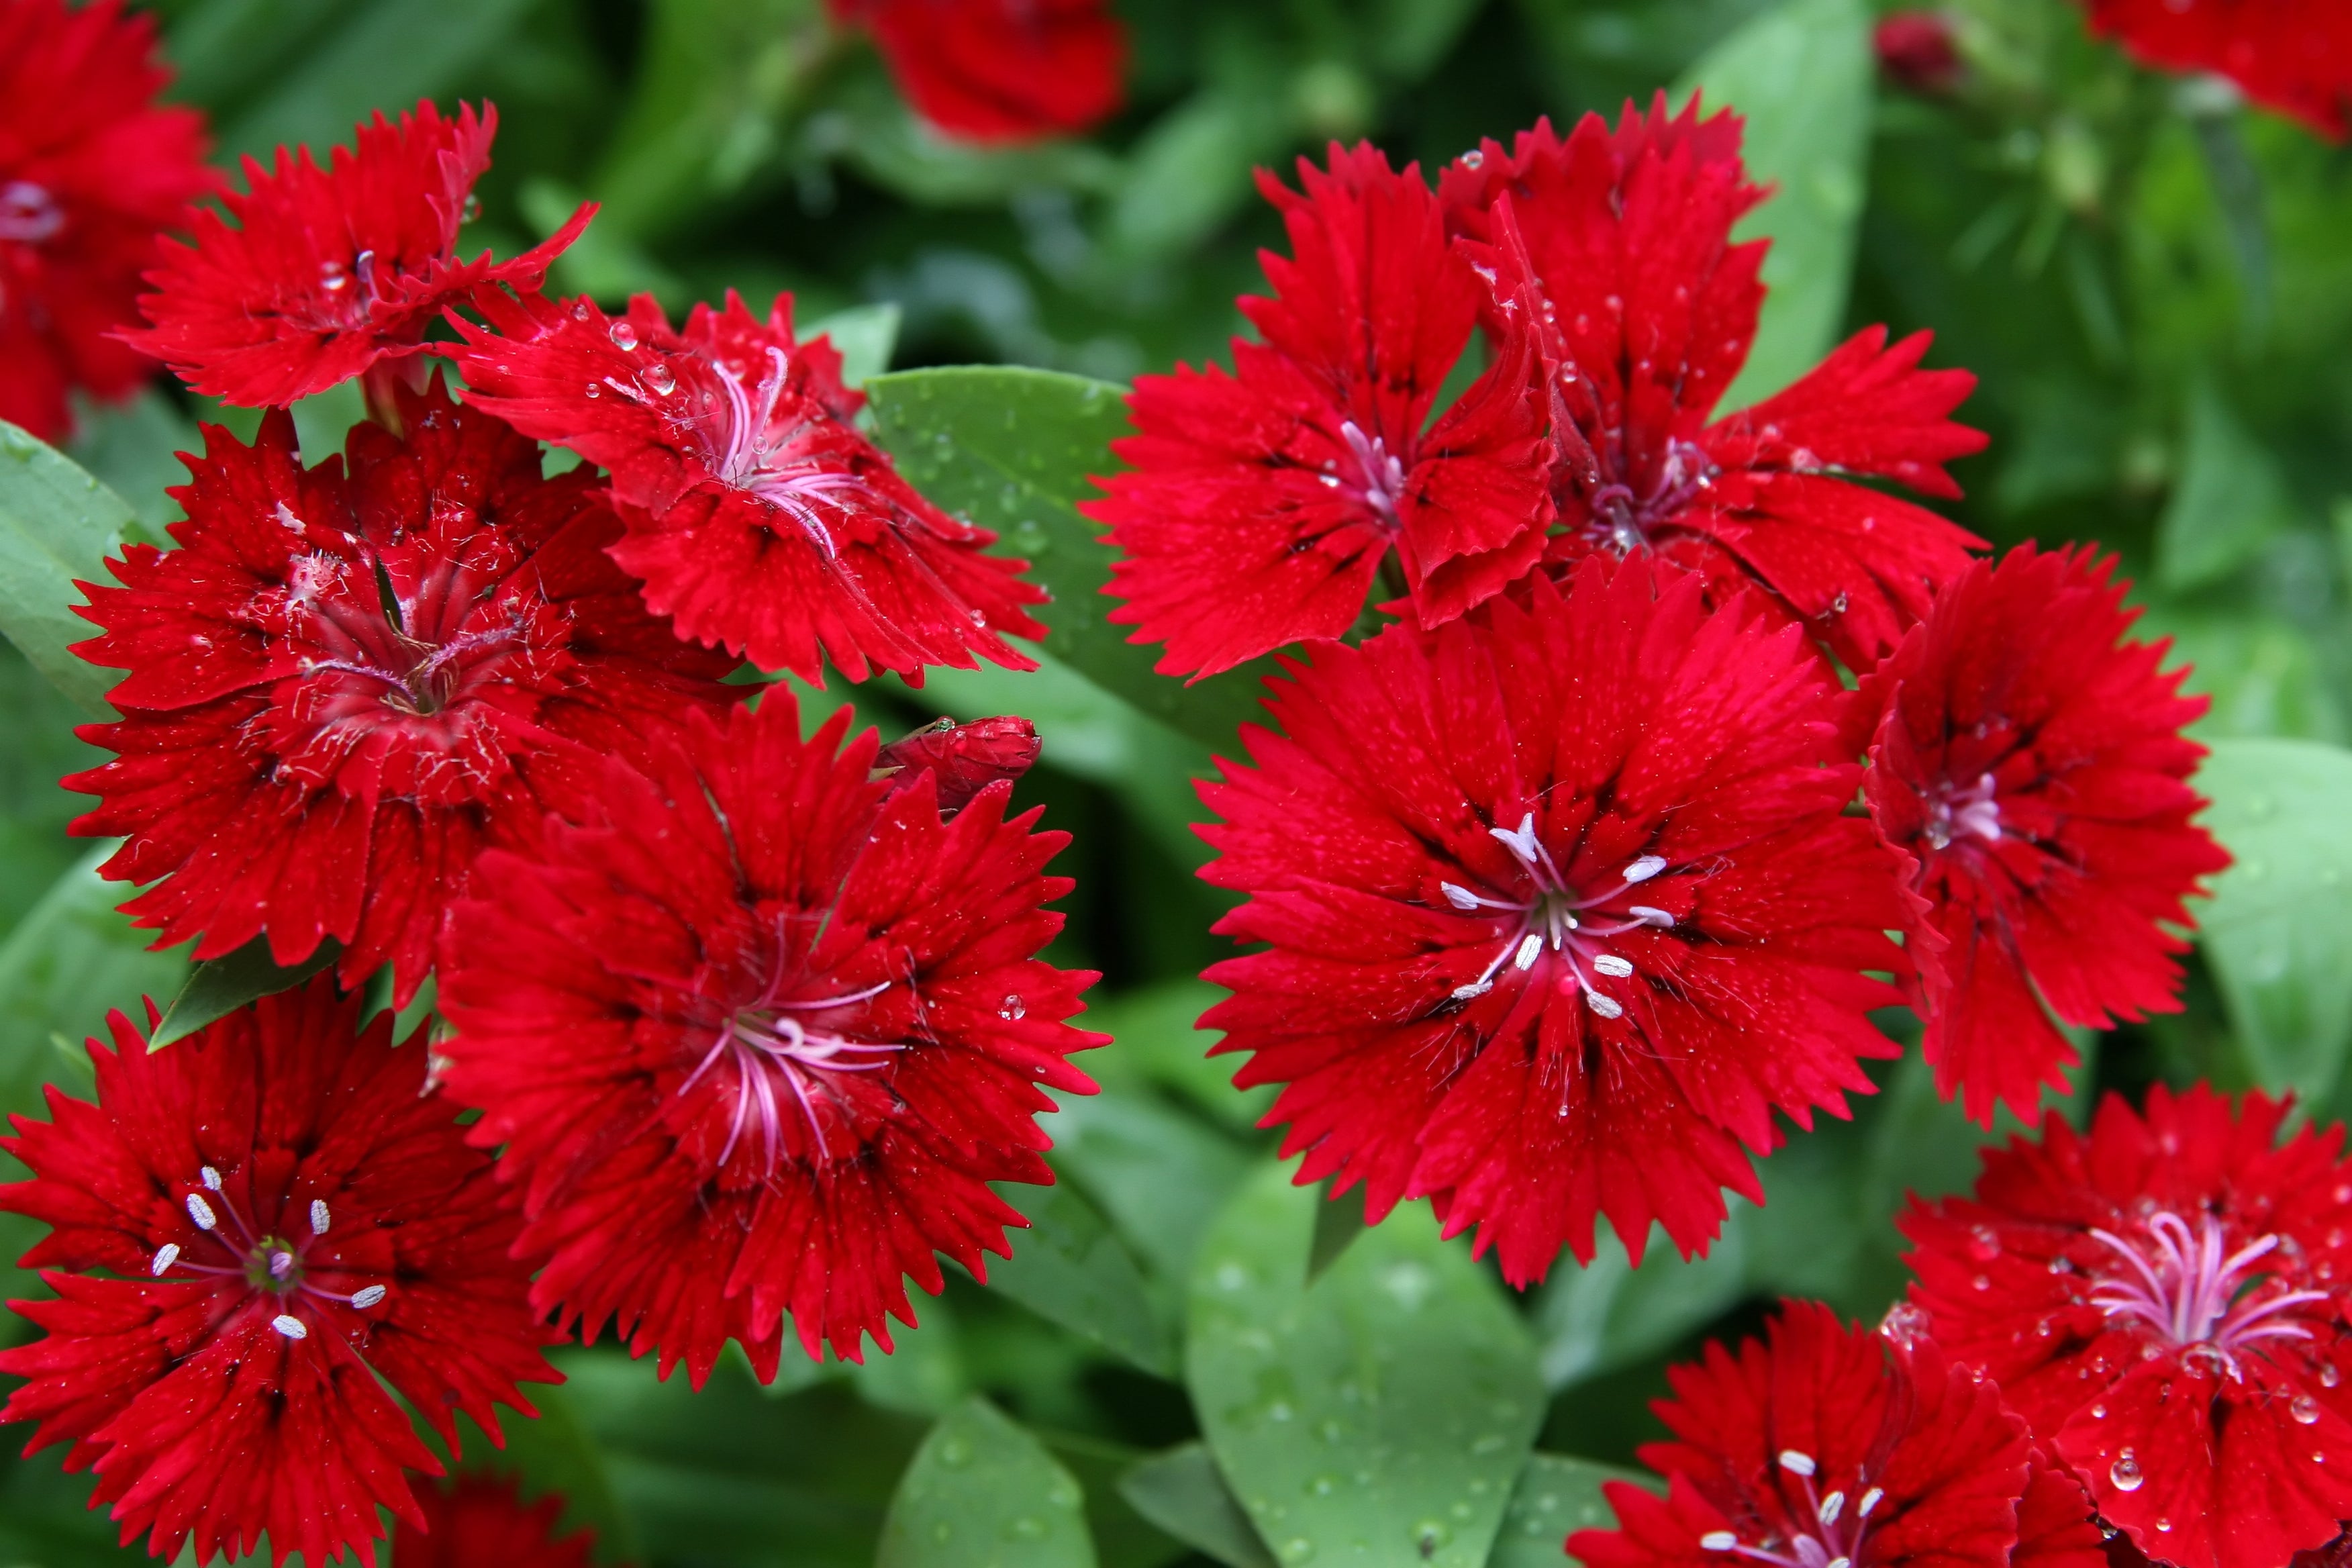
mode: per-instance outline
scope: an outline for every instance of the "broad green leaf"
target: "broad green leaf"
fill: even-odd
[[[1213,1058],[1208,1054],[1223,1037],[1222,1031],[1195,1027],[1200,1016],[1227,994],[1223,989],[1198,980],[1177,980],[1090,999],[1085,1026],[1113,1035],[1116,1051],[1124,1064],[1238,1132],[1255,1130],[1276,1097],[1272,1085],[1236,1090],[1232,1079],[1247,1058],[1239,1054]]]
[[[1870,40],[1871,15],[1864,0],[1788,0],[1732,33],[1695,65],[1672,95],[1678,105],[1697,89],[1705,110],[1728,106],[1745,119],[1744,157],[1750,178],[1777,188],[1738,229],[1739,239],[1769,237],[1773,243],[1761,269],[1769,291],[1747,365],[1722,399],[1725,409],[1741,408],[1781,389],[1811,369],[1837,340],[1843,321],[1865,192],[1875,68]]]
[[[1175,1110],[1145,1090],[1111,1082],[1109,1070],[1087,1064],[1106,1079],[1102,1092],[1089,1096],[1059,1096],[1062,1109],[1044,1122],[1054,1139],[1053,1162],[1057,1171],[1075,1180],[1111,1220],[1134,1254],[1163,1280],[1187,1279],[1202,1235],[1251,1166],[1250,1156],[1231,1139]]]
[[[0,640],[0,937],[4,935],[89,848],[88,843],[68,837],[68,824],[93,805],[91,797],[60,788],[61,777],[102,761],[105,754],[76,738],[75,729],[86,716],[8,643]]]
[[[2157,527],[2157,578],[2174,592],[2195,587],[2225,576],[2252,558],[2272,535],[2294,524],[2294,502],[2275,458],[2243,426],[2210,385],[2200,383],[2190,396],[2180,474]]]
[[[267,938],[257,938],[229,954],[194,965],[165,1011],[152,1037],[151,1048],[160,1049],[197,1032],[209,1024],[261,997],[294,988],[336,961],[341,947],[333,938],[324,938],[312,956],[290,967],[278,966],[271,957]]]
[[[115,717],[105,695],[121,679],[120,673],[87,664],[67,650],[97,633],[71,607],[85,602],[76,581],[111,582],[102,564],[139,526],[133,514],[121,500],[72,461],[15,426],[0,420],[0,632],[85,713],[102,720]]]
[[[1631,1267],[1622,1247],[1602,1221],[1592,1262],[1580,1268],[1571,1255],[1560,1257],[1538,1301],[1533,1323],[1541,1342],[1541,1367],[1544,1384],[1556,1391],[1603,1374],[1657,1352],[1719,1315],[1743,1299],[1749,1288],[1745,1232],[1749,1207],[1735,1196],[1723,1231],[1705,1257],[1684,1260],[1660,1229],[1654,1227],[1641,1268]]]
[[[1165,1531],[1135,1508],[1120,1489],[1121,1479],[1147,1457],[1131,1445],[1082,1434],[1040,1428],[1036,1434],[1052,1456],[1066,1468],[1084,1491],[1087,1521],[1099,1560],[1109,1568],[1158,1568],[1188,1556],[1186,1543]]]
[[[178,503],[165,492],[188,481],[188,471],[178,454],[201,449],[201,433],[165,393],[151,384],[124,405],[93,405],[82,411],[68,455],[128,504],[138,518],[143,536],[150,542],[166,543],[168,526],[183,516]]]
[[[888,370],[902,323],[902,310],[893,302],[846,308],[796,326],[797,336],[803,341],[823,334],[843,356],[843,381],[853,388]]]
[[[1331,1182],[1328,1177],[1319,1189],[1322,1200],[1317,1204],[1306,1279],[1310,1288],[1367,1230],[1364,1192],[1360,1187],[1334,1198],[1329,1192]]]
[[[1030,575],[1055,596],[1034,613],[1049,628],[1044,647],[1079,674],[1185,734],[1230,750],[1237,723],[1257,718],[1259,667],[1250,666],[1193,685],[1153,673],[1154,649],[1126,642],[1126,628],[1106,622],[1114,603],[1101,594],[1114,554],[1075,504],[1100,492],[1089,480],[1118,467],[1108,443],[1129,431],[1121,388],[1076,376],[1023,368],[950,367],[886,374],[867,384],[877,436],[908,479],[940,505],[1001,534],[1001,548],[1030,562]]]
[[[1417,79],[1440,62],[1480,9],[1485,0],[1375,0],[1363,28],[1372,65],[1384,74],[1408,79]]]
[[[1560,1455],[1531,1453],[1514,1489],[1507,1516],[1488,1562],[1488,1568],[1556,1568],[1563,1562],[1562,1544],[1569,1535],[1583,1529],[1614,1529],[1616,1518],[1601,1489],[1604,1483],[1614,1480],[1656,1485],[1652,1479],[1637,1472]]]
[[[1077,1483],[1033,1436],[977,1395],[943,1417],[918,1450],[891,1503],[877,1559],[877,1568],[1093,1568],[1097,1559],[1082,1510],[1085,1497]]]
[[[1007,1184],[1002,1194],[1031,1221],[1027,1230],[1011,1232],[1013,1258],[990,1260],[987,1282],[998,1291],[1155,1375],[1173,1378],[1177,1371],[1175,1355],[1153,1308],[1137,1263],[1096,1208],[1072,1187]]]
[[[1195,1408],[1218,1466],[1278,1562],[1330,1564],[1428,1563],[1442,1568],[1474,1568],[1484,1563],[1543,1413],[1536,1355],[1525,1328],[1488,1273],[1471,1261],[1465,1239],[1445,1243],[1425,1205],[1405,1205],[1357,1241],[1311,1288],[1304,1283],[1318,1194],[1291,1185],[1286,1167],[1268,1166],[1240,1193],[1204,1239],[1193,1271],[1186,1366]]]
[[[2305,741],[2239,739],[2216,742],[2195,783],[2212,803],[2205,822],[2236,862],[2217,879],[2200,915],[2203,948],[2255,1080],[2272,1090],[2292,1089],[2309,1106],[2324,1105],[2340,1079],[2345,1050],[2352,1037],[2352,751]]]
[[[1279,80],[1210,85],[1156,121],[1135,145],[1129,168],[1112,202],[1107,225],[1108,244],[1118,255],[1153,259],[1189,249],[1251,203],[1255,167],[1275,162],[1294,133],[1295,111]]]
[[[1144,1518],[1192,1548],[1231,1568],[1277,1568],[1274,1558],[1257,1536],[1247,1515],[1224,1481],[1206,1447],[1194,1440],[1151,1456],[1131,1467],[1118,1480],[1119,1491]]]

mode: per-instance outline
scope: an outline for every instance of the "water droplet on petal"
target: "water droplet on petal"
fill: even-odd
[[[2289,1404],[2289,1413],[2295,1422],[2305,1426],[2315,1424],[2320,1417],[2320,1410],[2316,1402],[2307,1394],[2296,1395]]]
[[[656,395],[667,396],[676,387],[676,378],[667,365],[657,363],[646,368],[640,377],[641,384]]]
[[[2141,1467],[2130,1449],[2126,1448],[2115,1460],[2109,1470],[2110,1479],[2116,1489],[2125,1492],[2136,1491],[2145,1483],[2145,1477]]]
[[[591,400],[601,398],[602,393],[602,388],[598,384],[591,383],[584,387],[584,395]]]
[[[574,302],[571,312],[574,321],[584,321],[589,320],[592,312],[589,301],[583,298]]]
[[[625,352],[634,350],[637,347],[638,338],[635,328],[625,320],[613,322],[609,330],[609,337],[615,346]]]

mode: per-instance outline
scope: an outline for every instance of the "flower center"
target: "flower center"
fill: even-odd
[[[1341,424],[1340,434],[1354,459],[1357,474],[1352,483],[1336,472],[1324,475],[1325,482],[1357,499],[1391,532],[1401,528],[1400,505],[1407,481],[1402,460],[1388,452],[1383,437],[1368,436],[1352,419]]]
[[[1649,546],[1654,531],[1669,524],[1711,485],[1716,469],[1702,447],[1686,440],[1672,439],[1646,483],[1636,476],[1626,458],[1621,436],[1604,432],[1598,443],[1580,429],[1577,453],[1560,469],[1570,490],[1581,493],[1588,512],[1587,531],[1621,556]]]
[[[64,210],[47,188],[29,181],[13,180],[0,184],[0,240],[36,245],[55,237],[63,227],[66,220]]]
[[[733,1100],[727,1140],[718,1158],[719,1166],[728,1165],[750,1131],[758,1130],[764,1174],[772,1174],[782,1162],[787,1098],[795,1104],[807,1130],[806,1160],[815,1165],[831,1158],[819,1108],[829,1102],[839,1115],[841,1094],[834,1075],[879,1071],[905,1044],[864,1041],[807,1024],[793,1015],[843,1009],[869,1000],[890,988],[887,981],[859,991],[835,996],[778,1001],[772,983],[768,994],[732,1014],[675,1095],[681,1099],[723,1062],[733,1069]]]
[[[2287,1289],[2273,1276],[2249,1285],[2260,1262],[2278,1248],[2280,1237],[2268,1234],[2225,1256],[2222,1227],[2211,1213],[2202,1214],[2195,1234],[2179,1215],[2166,1209],[2147,1220],[2145,1237],[2137,1241],[2095,1227],[2089,1234],[2113,1253],[2122,1268],[2096,1283],[2089,1297],[2116,1326],[2137,1320],[2172,1347],[2210,1347],[2234,1378],[2239,1375],[2237,1353],[2263,1342],[2311,1338],[2311,1328],[2286,1318],[2302,1307],[2328,1300],[2326,1292]]]
[[[1974,837],[1996,844],[2002,837],[1999,803],[1995,797],[1995,775],[1987,772],[1970,787],[1961,791],[1947,781],[1922,794],[1929,808],[1925,834],[1931,847],[1938,851],[1949,847],[1957,837]]]
[[[766,350],[767,368],[754,389],[746,391],[741,373],[722,363],[714,366],[724,398],[716,418],[716,440],[705,432],[706,464],[719,482],[748,491],[791,519],[829,561],[838,554],[834,521],[827,513],[846,514],[861,505],[894,510],[864,478],[842,467],[839,456],[813,450],[810,437],[822,432],[824,423],[795,395],[782,419],[776,411],[787,394],[790,363],[783,351],[772,345]],[[636,401],[654,405],[641,387],[666,400],[676,385],[675,375],[657,365],[640,375],[636,387],[609,378],[607,384]]]
[[[1592,975],[1622,980],[1634,974],[1631,962],[1606,948],[1606,940],[1637,929],[1673,927],[1675,918],[1666,910],[1647,905],[1629,904],[1621,917],[1600,910],[1667,868],[1664,857],[1643,856],[1626,866],[1616,884],[1596,895],[1581,896],[1571,887],[1537,835],[1532,813],[1528,813],[1516,829],[1489,828],[1487,832],[1507,849],[1534,886],[1531,896],[1521,900],[1490,898],[1452,882],[1440,883],[1448,902],[1464,912],[1485,909],[1517,915],[1497,952],[1476,980],[1453,990],[1453,1000],[1470,1001],[1492,990],[1507,964],[1516,972],[1533,971],[1548,950],[1562,963],[1591,1009],[1602,1017],[1615,1018],[1623,1013],[1623,1003],[1600,987]]]
[[[368,326],[376,299],[375,252],[372,249],[358,252],[349,266],[334,258],[320,263],[318,292],[310,297],[304,324],[314,330],[331,331],[353,331]]]
[[[1786,1568],[1851,1568],[1869,1527],[1869,1518],[1885,1498],[1877,1486],[1866,1486],[1850,1506],[1848,1493],[1841,1488],[1822,1496],[1816,1489],[1817,1463],[1811,1457],[1795,1450],[1783,1450],[1778,1457],[1784,1495],[1793,1490],[1801,1500],[1788,1510],[1792,1524],[1786,1536],[1773,1529],[1751,1545],[1736,1530],[1715,1531],[1701,1537],[1702,1549]],[[1858,1473],[1854,1484],[1862,1489],[1868,1477]]]
[[[278,1297],[272,1327],[286,1339],[307,1339],[310,1324],[299,1312],[312,1298],[341,1303],[362,1311],[380,1304],[389,1292],[383,1285],[370,1285],[348,1295],[328,1290],[306,1279],[306,1262],[311,1250],[331,1228],[331,1215],[326,1201],[314,1198],[307,1207],[308,1235],[299,1241],[276,1232],[260,1233],[226,1192],[224,1179],[216,1168],[204,1166],[197,1189],[184,1194],[182,1206],[200,1235],[187,1247],[166,1242],[151,1259],[150,1276],[162,1280],[178,1275],[242,1282],[249,1292]]]

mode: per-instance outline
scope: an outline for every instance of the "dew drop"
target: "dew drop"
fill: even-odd
[[[1971,1258],[1979,1262],[1987,1262],[2000,1255],[2001,1247],[1999,1237],[1990,1225],[1979,1224],[1972,1227],[1969,1251]]]
[[[2130,1449],[2126,1448],[2116,1459],[2110,1468],[2110,1479],[2116,1489],[2125,1492],[2136,1491],[2145,1483],[2145,1477],[2141,1467]]]
[[[646,368],[640,377],[641,384],[656,395],[666,396],[675,390],[676,378],[667,365],[657,363]]]
[[[2321,1412],[2315,1401],[2306,1394],[2295,1395],[2289,1405],[2289,1413],[2296,1423],[2307,1426],[2317,1423]]]
[[[1025,1004],[1019,994],[1007,994],[1003,999],[999,1010],[999,1016],[1008,1021],[1018,1020],[1025,1016]]]
[[[2169,1532],[2173,1527],[2171,1521],[2167,1518],[2159,1517],[2155,1522],[2155,1529],[2159,1532]]]
[[[584,387],[584,395],[591,400],[601,398],[603,388],[596,384],[591,383]]]
[[[592,311],[590,304],[584,298],[574,302],[571,312],[574,320],[584,322],[590,319]]]
[[[2323,1386],[2331,1389],[2337,1386],[2341,1380],[2341,1374],[2338,1368],[2333,1363],[2323,1364],[2317,1378]]]
[[[1978,1274],[1971,1279],[1971,1288],[1979,1292],[1990,1290],[1990,1281],[1989,1276],[1982,1274]]]
[[[609,337],[614,345],[625,352],[634,350],[637,347],[638,336],[633,325],[626,320],[614,321],[609,330]]]

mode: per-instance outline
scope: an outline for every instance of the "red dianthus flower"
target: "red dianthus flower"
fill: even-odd
[[[493,106],[478,117],[470,104],[447,120],[427,100],[393,124],[379,114],[355,130],[356,153],[338,146],[321,171],[306,147],[292,155],[280,147],[273,174],[249,156],[243,161],[248,194],[222,198],[236,227],[208,210],[194,217],[192,244],[168,239],[140,303],[151,327],[124,333],[125,340],[169,364],[196,391],[247,406],[284,405],[362,374],[379,361],[416,353],[425,331],[449,306],[472,296],[538,286],[550,262],[579,236],[593,209],[584,205],[557,236],[508,261],[457,258],[457,236],[472,211],[472,185],[488,166],[498,119]]]
[[[1856,1058],[1897,1054],[1865,1016],[1896,993],[1859,972],[1901,968],[1885,930],[1900,921],[1892,857],[1843,806],[1859,782],[1832,731],[1843,697],[1797,637],[1759,634],[1743,605],[1707,614],[1697,578],[1638,560],[1580,565],[1564,594],[1545,583],[1433,633],[1394,626],[1359,648],[1321,647],[1268,701],[1285,733],[1244,731],[1254,762],[1202,792],[1223,823],[1200,831],[1222,854],[1202,876],[1252,897],[1215,929],[1271,949],[1217,963],[1206,977],[1234,991],[1201,1021],[1228,1033],[1219,1049],[1255,1052],[1236,1084],[1286,1083],[1267,1120],[1290,1123],[1284,1152],[1305,1152],[1298,1181],[1365,1182],[1374,1220],[1404,1197],[1432,1194],[1450,1233],[1475,1226],[1514,1284],[1542,1277],[1563,1241],[1589,1260],[1598,1210],[1638,1260],[1654,1217],[1685,1254],[1704,1249],[1726,1213],[1719,1186],[1761,1198],[1748,1156],[1777,1145],[1776,1109],[1809,1127],[1815,1107],[1844,1115],[1844,1091],[1870,1091]]]
[[[1753,1563],[1778,1568],[1892,1568],[1911,1563],[1923,1568],[2105,1568],[2101,1539],[2081,1486],[2043,1464],[1991,1382],[1949,1364],[1933,1344],[1889,1339],[1843,1324],[1826,1306],[1792,1300],[1735,1355],[1713,1342],[1700,1362],[1668,1370],[1675,1397],[1652,1406],[1677,1440],[1643,1446],[1638,1457],[1668,1480],[1665,1497],[1622,1481],[1604,1487],[1621,1528],[1578,1531],[1566,1546],[1590,1568],[1739,1568]]]
[[[486,856],[478,896],[459,909],[440,997],[457,1034],[444,1044],[449,1093],[485,1112],[471,1136],[505,1151],[499,1170],[524,1185],[528,1252],[550,1258],[533,1301],[593,1336],[612,1321],[638,1354],[657,1347],[664,1373],[682,1360],[698,1384],[731,1336],[773,1377],[788,1310],[804,1348],[856,1360],[866,1334],[889,1349],[888,1314],[912,1323],[902,1276],[939,1291],[940,1251],[979,1274],[1020,1216],[987,1184],[1051,1181],[1034,1117],[1053,1104],[1034,1085],[1086,1093],[1092,1084],[1063,1058],[1101,1040],[1064,1025],[1093,975],[1065,973],[1034,958],[1062,923],[1040,907],[1071,886],[1042,869],[1067,836],[1026,831],[1035,814],[1006,821],[1010,784],[992,784],[943,821],[929,772],[905,790],[870,777],[877,745],[871,731],[843,746],[845,710],[803,742],[794,703],[779,689],[722,725],[701,714],[641,773],[612,766],[584,826],[551,823],[537,854]]]
[[[395,1049],[388,1013],[359,1029],[360,1004],[321,975],[299,990],[263,999],[158,1052],[121,1012],[111,1016],[112,1051],[93,1040],[97,1104],[47,1090],[50,1122],[17,1116],[4,1147],[32,1169],[33,1180],[0,1188],[0,1206],[55,1227],[26,1258],[59,1299],[10,1303],[47,1337],[0,1354],[0,1371],[25,1377],[0,1418],[38,1422],[31,1448],[68,1442],[68,1468],[97,1471],[93,1506],[110,1503],[125,1543],[145,1531],[152,1555],[169,1560],[192,1538],[198,1561],[247,1556],[267,1531],[276,1563],[299,1551],[314,1566],[352,1547],[370,1559],[381,1506],[421,1523],[402,1469],[440,1470],[391,1393],[397,1392],[456,1451],[460,1412],[498,1437],[498,1404],[533,1415],[516,1384],[555,1381],[527,1302],[528,1271],[508,1257],[519,1226],[483,1154],[467,1147],[450,1105],[425,1092],[427,1049],[418,1037]]]
[[[1121,103],[1128,48],[1125,30],[1103,0],[828,0],[835,19],[868,29],[902,92],[919,115],[950,135],[978,142],[1015,142],[1084,131],[1115,112]]]
[[[1047,596],[1018,577],[1025,563],[984,553],[994,534],[953,519],[919,495],[848,421],[865,399],[841,384],[839,355],[825,338],[796,342],[784,294],[762,322],[730,291],[723,310],[698,305],[677,332],[650,296],[635,297],[625,317],[610,318],[591,301],[480,300],[496,333],[461,322],[467,344],[457,355],[471,402],[609,470],[629,531],[612,554],[644,582],[646,603],[688,636],[820,683],[825,658],[856,682],[877,665],[919,681],[924,666],[976,667],[975,654],[1015,670],[1034,667],[1002,637],[1042,637],[1045,631],[1023,608]]]
[[[2098,1108],[2087,1139],[2052,1112],[2039,1144],[2021,1138],[1988,1154],[1974,1196],[1916,1205],[1902,1220],[1917,1280],[1904,1313],[1957,1360],[1991,1376],[2044,1447],[2089,1485],[2101,1515],[2150,1556],[2190,1568],[2274,1568],[2296,1552],[2326,1545],[2352,1514],[2352,1352],[2343,1289],[2352,1275],[2352,1164],[2340,1159],[2341,1128],[2278,1139],[2286,1106],[2252,1094],[2241,1110],[2203,1086],[2177,1096],[2158,1086],[2140,1114],[2112,1095]]]
[[[147,358],[113,339],[113,331],[133,321],[140,271],[152,260],[156,231],[181,223],[189,203],[216,188],[217,178],[205,165],[207,138],[198,111],[153,103],[170,73],[155,58],[153,23],[146,15],[125,16],[119,0],[70,8],[61,0],[0,0],[0,416],[48,441],[64,437],[70,426],[67,391],[77,386],[107,399],[134,391],[152,371]]]
[[[595,1532],[585,1529],[558,1536],[565,1499],[552,1492],[526,1506],[514,1478],[469,1472],[446,1483],[418,1482],[413,1489],[422,1520],[401,1519],[393,1531],[394,1568],[591,1568]]]
[[[2130,54],[2147,65],[2180,71],[2211,70],[2231,79],[2256,102],[2296,119],[2338,142],[2352,132],[2352,12],[2338,0],[2086,0],[2093,30],[2117,38]]]
[[[2122,640],[2137,612],[2123,608],[2124,585],[2087,549],[2042,553],[2021,545],[1994,567],[1979,562],[1941,593],[1933,614],[1865,683],[1865,695],[1886,694],[1865,787],[1872,815],[1889,842],[1913,858],[1917,912],[1909,924],[1927,1017],[1924,1048],[1945,1096],[1962,1091],[1969,1115],[1990,1125],[1996,1100],[2031,1119],[2043,1082],[2064,1089],[2060,1069],[2077,1058],[2042,1005],[2069,1023],[2095,1028],[2178,1007],[2179,939],[2160,922],[2189,923],[2183,900],[2230,858],[2191,817],[2202,804],[2187,783],[2204,750],[2179,732],[2206,704],[2177,693],[2184,671],[2159,672],[2166,647]]]
[[[1537,564],[1550,515],[1542,414],[1528,333],[1507,334],[1492,367],[1432,425],[1436,395],[1465,350],[1489,291],[1444,233],[1440,207],[1413,164],[1398,174],[1369,143],[1347,152],[1334,144],[1328,174],[1301,159],[1302,195],[1261,173],[1260,189],[1284,214],[1294,256],[1261,255],[1275,296],[1238,301],[1264,342],[1234,342],[1234,374],[1214,368],[1138,378],[1129,402],[1138,434],[1112,444],[1130,468],[1101,481],[1108,497],[1084,504],[1121,550],[1107,591],[1128,601],[1108,618],[1138,627],[1129,641],[1165,643],[1161,673],[1210,675],[1294,641],[1335,638],[1354,625],[1391,547],[1418,622],[1435,626],[1491,596]]]
[[[197,958],[217,957],[264,933],[278,963],[296,964],[332,937],[350,983],[391,962],[404,1001],[427,969],[442,917],[484,844],[524,840],[598,753],[641,750],[647,729],[690,705],[722,706],[742,694],[720,683],[732,661],[677,642],[605,553],[622,529],[588,473],[541,479],[539,448],[488,416],[454,405],[438,390],[399,396],[408,437],[363,423],[351,432],[348,460],[301,467],[289,416],[273,410],[250,448],[215,427],[179,498],[188,513],[169,552],[133,544],[111,568],[122,587],[83,585],[103,635],[76,647],[89,661],[132,671],[110,694],[123,719],[79,731],[119,757],[63,782],[103,799],[73,831],[129,840],[102,869],[114,879],[157,883],[123,907],[163,945],[198,938]]]
[[[1564,142],[1542,121],[1507,151],[1491,139],[1445,170],[1440,187],[1451,224],[1482,243],[1506,273],[1530,268],[1538,289],[1557,460],[1552,487],[1561,529],[1551,540],[1554,558],[1648,550],[1704,574],[1717,597],[1754,581],[1851,668],[1865,670],[1927,610],[1935,587],[1961,570],[1981,541],[1925,509],[1840,476],[1890,478],[1928,496],[1958,494],[1943,464],[1982,448],[1986,438],[1947,417],[1975,384],[1968,372],[1919,370],[1930,336],[1923,331],[1888,347],[1883,327],[1863,331],[1795,384],[1752,407],[1707,422],[1752,345],[1763,290],[1758,274],[1766,242],[1730,243],[1733,224],[1764,195],[1746,180],[1738,153],[1741,122],[1727,110],[1701,121],[1696,101],[1670,119],[1661,94],[1646,116],[1629,104],[1614,132],[1589,114]]]

